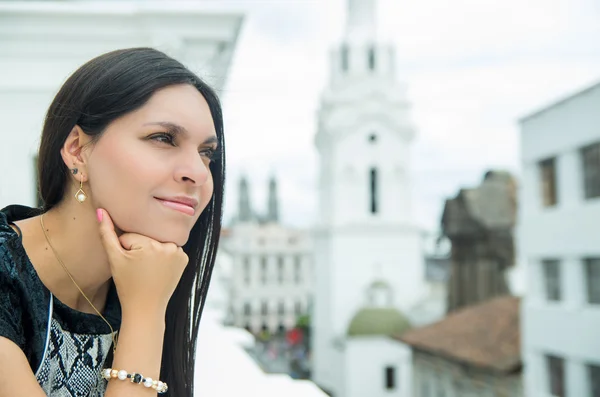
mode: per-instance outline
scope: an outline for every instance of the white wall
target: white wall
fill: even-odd
[[[600,223],[600,199],[584,200],[581,161],[578,150],[583,146],[600,141],[600,89],[599,85],[522,121],[521,141],[522,145],[523,176],[519,200],[519,255],[527,269],[527,293],[522,308],[522,343],[525,362],[525,385],[527,397],[548,397],[549,393],[545,354],[555,354],[565,359],[567,396],[590,396],[586,364],[591,363],[600,364],[600,339],[597,334],[600,327],[600,306],[587,304],[586,283],[582,258],[590,256],[600,257],[599,227]],[[539,179],[538,161],[556,156],[558,203],[554,208],[542,207]],[[544,280],[541,263],[543,259],[560,259],[562,299],[558,302],[547,302],[544,287]]]
[[[491,370],[485,370],[446,359],[442,357],[417,351],[413,351],[412,355],[413,359],[413,387],[411,391],[411,397],[494,397],[504,396],[509,397],[523,397],[523,391],[521,373],[509,375],[503,375]]]
[[[346,356],[345,365],[345,393],[339,397],[412,397],[412,353],[410,347],[386,337],[355,337],[347,340],[345,352]],[[386,388],[385,368],[389,366],[395,368],[395,388],[391,389]]]

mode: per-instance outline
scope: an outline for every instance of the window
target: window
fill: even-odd
[[[341,63],[341,67],[342,71],[347,71],[349,68],[349,49],[347,45],[343,45],[340,50]]]
[[[251,304],[249,302],[245,302],[247,303],[244,303],[244,315],[248,316],[251,315]]]
[[[243,276],[245,285],[250,285],[250,258],[246,255],[243,259]]]
[[[295,314],[297,315],[301,315],[302,313],[302,305],[300,301],[297,301],[295,304]]]
[[[377,173],[377,169],[371,167],[370,174],[370,212],[375,215],[378,211],[378,194]]]
[[[600,258],[585,258],[584,261],[585,271],[587,286],[587,291],[588,303],[595,304],[600,304]]]
[[[299,284],[302,282],[301,265],[301,259],[302,259],[300,255],[296,255],[295,257],[294,268],[294,280],[295,284]]]
[[[278,306],[278,314],[281,316],[285,314],[285,302],[281,301]]]
[[[281,256],[279,256],[278,259],[278,280],[279,284],[283,284],[284,280],[284,258]]]
[[[388,390],[392,390],[396,388],[396,374],[395,367],[391,366],[387,366],[385,369],[385,388]]]
[[[376,66],[375,49],[372,45],[368,50],[368,66],[370,70],[375,70]]]
[[[600,143],[596,143],[581,149],[581,154],[583,173],[584,198],[588,199],[600,197]]]
[[[545,284],[546,298],[550,301],[557,301],[561,300],[560,269],[560,261],[552,259],[548,259],[546,260],[542,260],[542,264]]]
[[[564,361],[562,358],[550,355],[546,355],[547,369],[547,377],[549,384],[549,391],[553,396],[558,397],[565,397],[564,366]]]
[[[261,259],[261,282],[263,285],[267,283],[267,260],[266,256],[262,256]]]
[[[549,207],[553,206],[557,204],[557,188],[556,175],[555,158],[550,158],[539,163],[540,174],[541,180],[541,186],[542,202],[545,207]]]
[[[261,304],[261,315],[266,316],[264,315],[268,315],[268,303],[265,301],[264,300]]]
[[[590,392],[589,397],[600,397],[600,365],[590,364],[587,366],[588,370],[589,388]]]

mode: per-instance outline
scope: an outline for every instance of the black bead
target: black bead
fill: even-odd
[[[132,376],[131,374],[127,374],[127,378],[129,379],[133,377]]]
[[[142,376],[142,375],[135,373],[133,379],[133,383],[139,384],[140,383],[141,383],[143,377]]]

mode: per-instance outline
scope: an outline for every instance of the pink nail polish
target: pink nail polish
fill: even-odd
[[[97,209],[96,211],[98,222],[101,222],[103,217],[103,213],[101,209]]]

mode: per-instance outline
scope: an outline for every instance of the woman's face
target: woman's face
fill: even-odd
[[[211,199],[213,192],[213,181],[209,166],[218,144],[213,119],[207,102],[197,89],[190,85],[177,85],[158,90],[143,107],[112,122],[98,141],[88,153],[87,164],[89,190],[94,206],[106,209],[119,229],[126,232],[138,233],[162,242],[173,242],[180,246],[187,242],[191,229]]]

